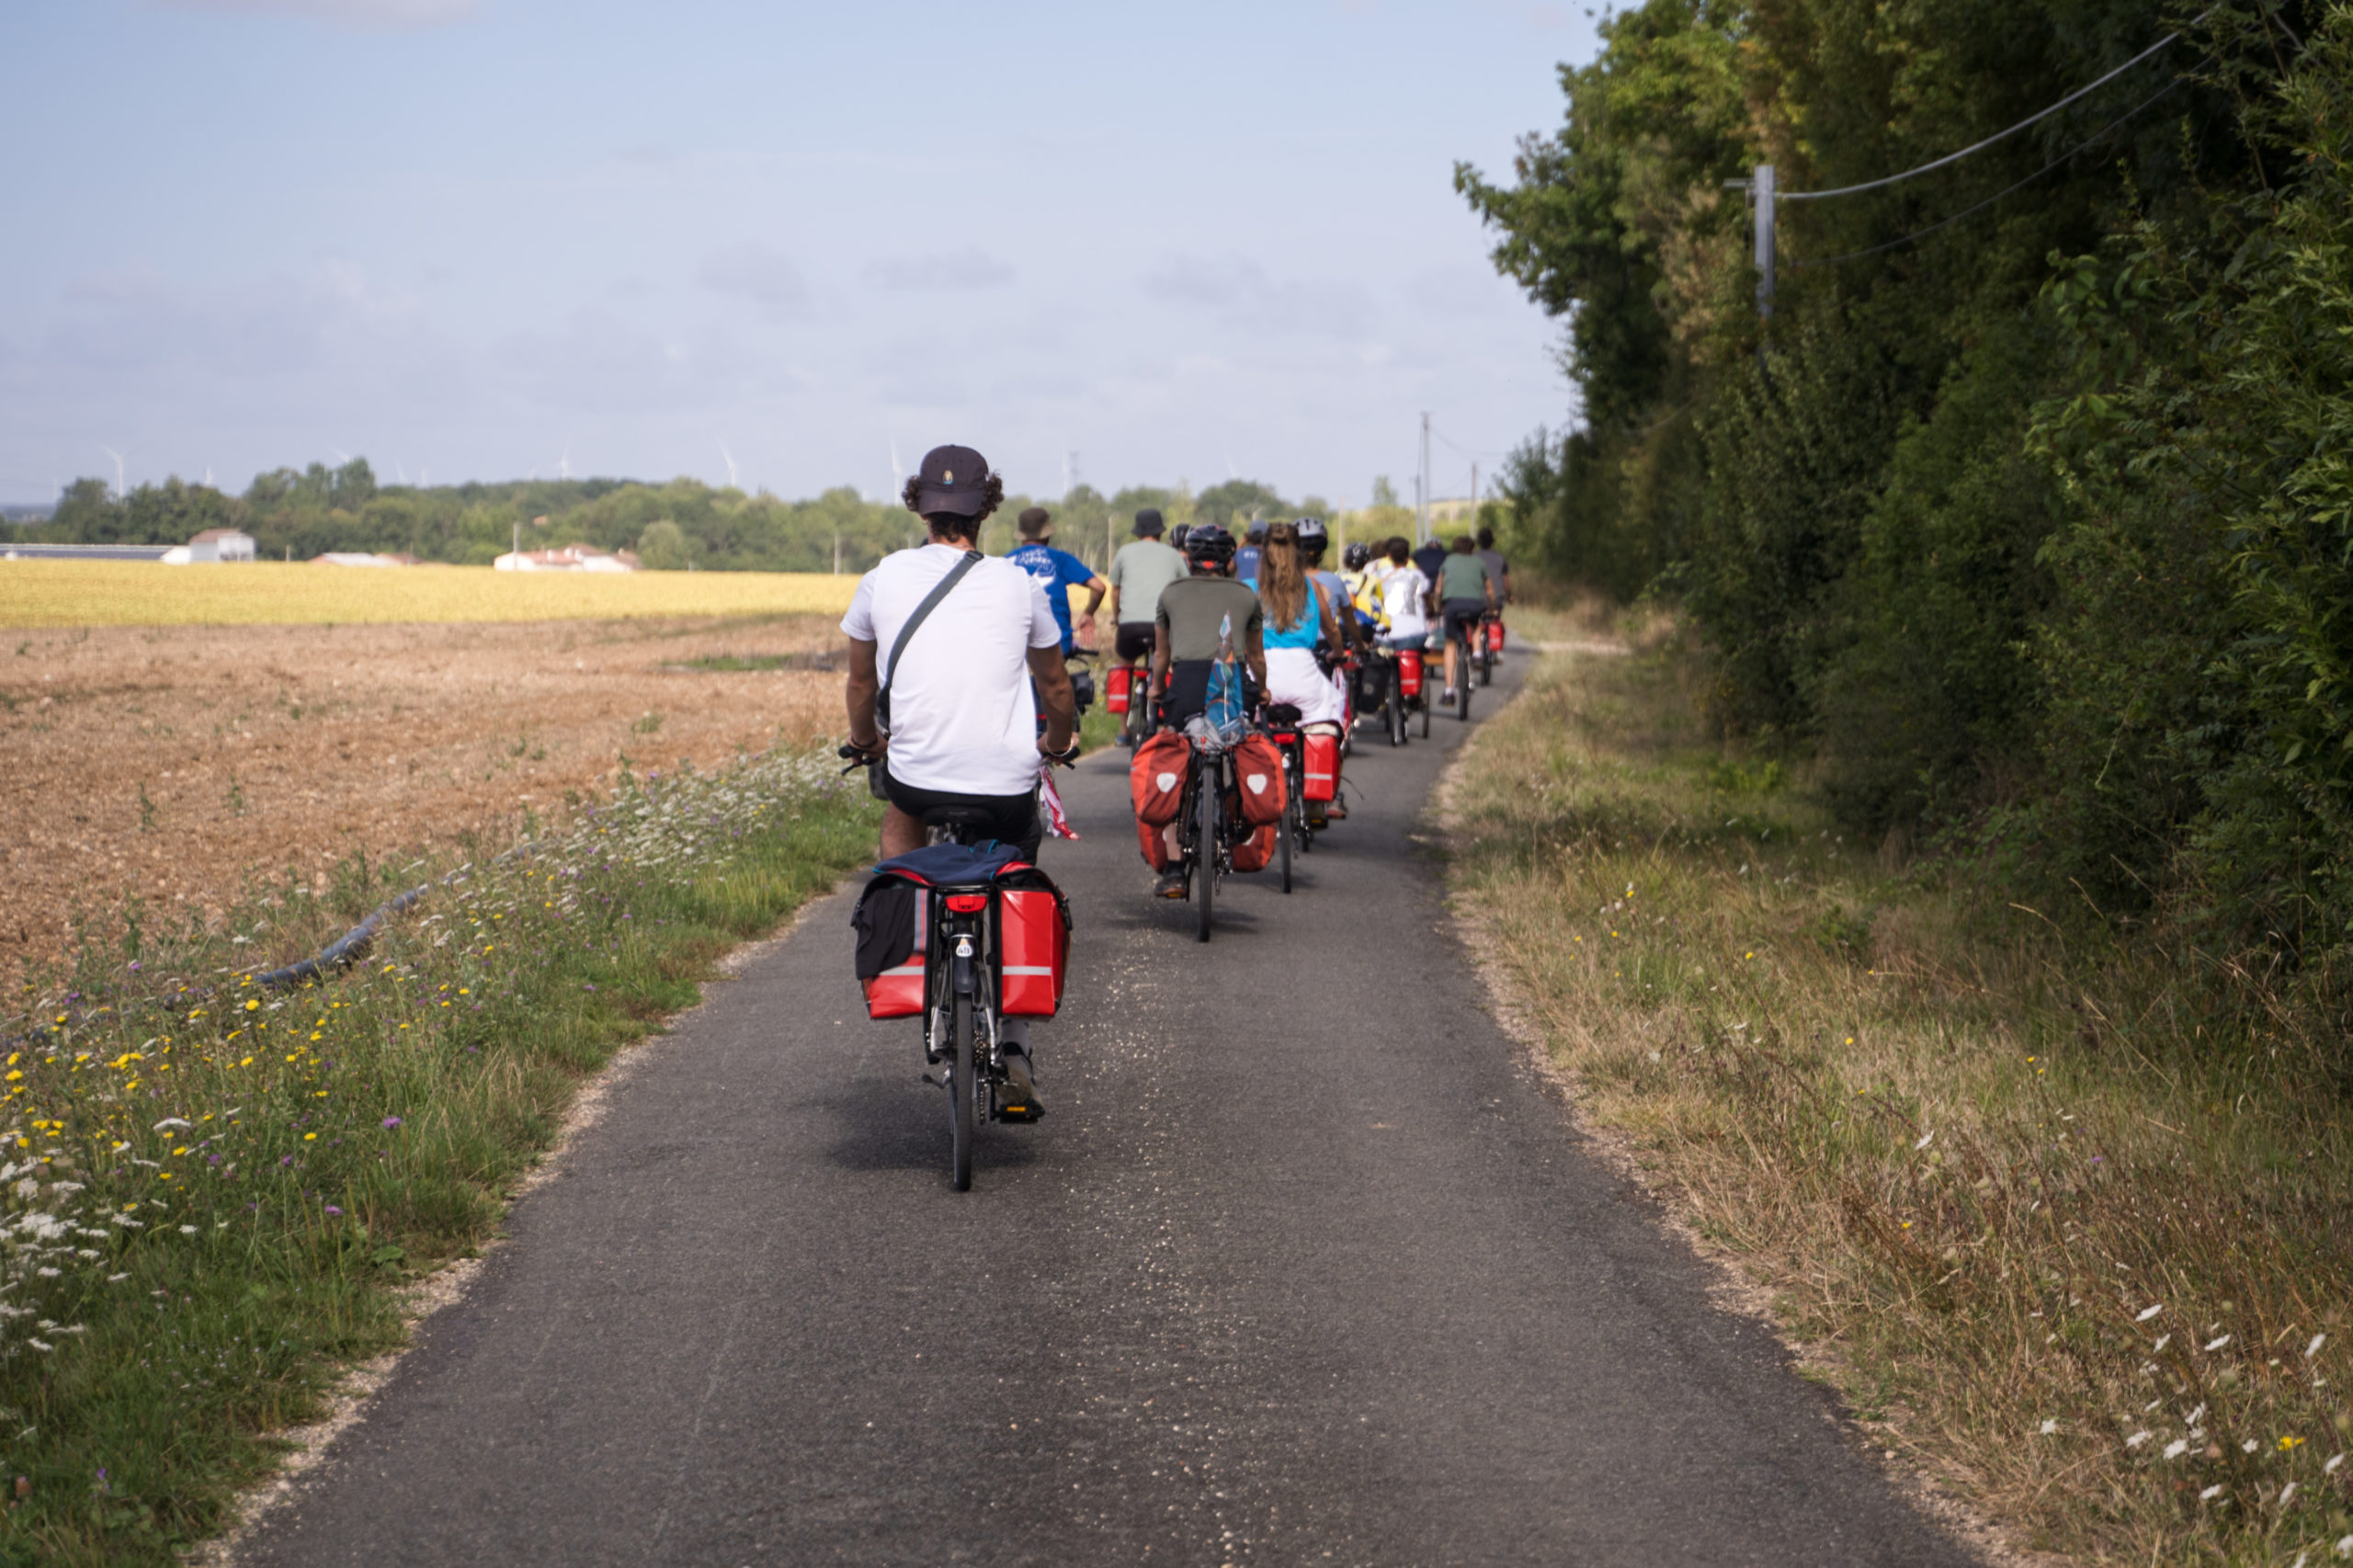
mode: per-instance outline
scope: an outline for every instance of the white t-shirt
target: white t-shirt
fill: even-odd
[[[1426,633],[1428,626],[1423,602],[1431,584],[1419,569],[1410,564],[1393,567],[1380,582],[1379,590],[1389,623],[1389,636],[1399,637]]]
[[[913,634],[894,672],[888,672],[889,655],[904,623],[964,553],[953,546],[929,544],[890,554],[861,578],[840,628],[852,640],[875,642],[878,675],[888,673],[891,721],[888,767],[891,777],[915,789],[983,796],[1027,795],[1035,785],[1040,760],[1036,743],[1036,710],[1027,662],[1029,650],[1061,646],[1061,632],[1039,580],[1005,558],[984,558],[959,581]]]

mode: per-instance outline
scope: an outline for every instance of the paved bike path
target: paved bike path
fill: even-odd
[[[552,1180],[517,1206],[510,1233],[461,1301],[435,1317],[368,1414],[240,1554],[252,1564],[1961,1564],[1974,1561],[1900,1504],[1759,1327],[1709,1305],[1704,1273],[1587,1149],[1525,1068],[1443,921],[1438,865],[1412,835],[1460,724],[1440,717],[1429,742],[1363,747],[1348,767],[1356,815],[1325,836],[1286,898],[1267,872],[1224,884],[1212,943],[1192,940],[1188,905],[1151,903],[1125,803],[1124,753],[1089,758],[1066,792],[1083,842],[1047,849],[1077,917],[1066,1012],[1036,1032],[1046,1120],[982,1132],[972,1193],[949,1190],[944,1096],[923,1085],[913,1025],[865,1023],[851,974],[847,896],[836,895],[647,1052]],[[1522,666],[1513,660],[1478,706],[1492,714]]]

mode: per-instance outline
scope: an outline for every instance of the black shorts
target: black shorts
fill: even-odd
[[[1205,711],[1208,686],[1216,660],[1175,661],[1170,668],[1168,687],[1161,701],[1164,720],[1169,727],[1180,729],[1192,717]],[[1255,706],[1255,684],[1245,668],[1243,674],[1245,707]]]
[[[1487,611],[1485,599],[1457,598],[1444,601],[1440,607],[1447,641],[1452,642],[1459,635],[1470,645],[1475,648],[1477,641],[1477,627]]]
[[[1156,636],[1156,621],[1123,622],[1117,626],[1115,643],[1115,655],[1122,662],[1147,661],[1154,650]]]
[[[1033,792],[1013,796],[990,796],[963,794],[918,789],[889,776],[886,769],[881,778],[889,802],[920,822],[930,809],[951,807],[986,812],[982,830],[990,837],[1019,848],[1025,859],[1035,861],[1043,835]]]

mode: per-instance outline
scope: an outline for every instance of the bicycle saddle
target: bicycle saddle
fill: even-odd
[[[1269,704],[1265,711],[1267,722],[1274,724],[1287,725],[1299,723],[1302,716],[1302,710],[1295,705],[1285,703]]]
[[[993,824],[995,813],[985,809],[962,806],[934,806],[925,811],[921,820],[926,827],[972,830],[985,829]]]

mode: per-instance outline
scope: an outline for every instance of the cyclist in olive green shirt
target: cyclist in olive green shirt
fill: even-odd
[[[1110,614],[1116,628],[1114,654],[1119,664],[1131,670],[1141,663],[1149,663],[1154,644],[1156,611],[1161,593],[1167,585],[1188,575],[1189,568],[1183,553],[1162,541],[1164,521],[1158,510],[1145,507],[1135,514],[1132,542],[1119,551],[1108,572]],[[1131,721],[1120,735],[1120,744],[1132,745],[1149,703],[1137,684],[1131,687]]]
[[[1437,588],[1445,639],[1445,690],[1441,698],[1441,706],[1454,701],[1458,679],[1468,678],[1468,670],[1458,670],[1460,648],[1478,634],[1478,624],[1485,613],[1500,604],[1501,585],[1495,581],[1492,567],[1477,553],[1473,539],[1468,533],[1456,538],[1438,572]]]

